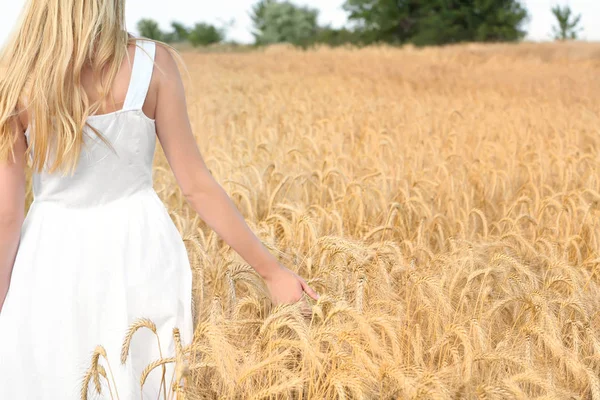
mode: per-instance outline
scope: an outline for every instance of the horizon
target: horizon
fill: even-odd
[[[227,32],[226,40],[248,44],[253,43],[252,28],[249,13],[256,0],[223,0],[214,4],[204,4],[192,3],[188,0],[171,0],[168,15],[164,10],[164,2],[157,0],[146,0],[141,8],[138,2],[129,1],[126,6],[127,30],[133,33],[138,34],[136,27],[138,21],[143,18],[155,19],[163,30],[169,30],[171,21],[177,21],[189,26],[197,22],[205,22],[220,26],[226,25],[232,18],[235,22]],[[581,24],[580,40],[587,41],[600,41],[600,24],[594,24],[595,17],[600,17],[600,2],[591,3],[585,0],[572,0],[564,2],[558,2],[551,0],[528,0],[523,2],[530,15],[530,21],[524,25],[528,33],[524,40],[531,41],[552,41],[552,28],[555,24],[555,19],[550,10],[554,4],[570,5],[574,13],[582,15]],[[305,0],[293,2],[319,9],[319,23],[323,25],[329,24],[333,27],[338,28],[348,25],[347,13],[341,8],[344,0]],[[0,46],[4,43],[11,32],[26,0],[16,0],[0,7]],[[199,18],[194,15],[203,16]]]

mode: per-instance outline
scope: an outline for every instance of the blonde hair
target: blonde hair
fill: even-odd
[[[79,159],[83,142],[83,132],[88,116],[97,112],[104,102],[127,52],[127,45],[134,40],[127,32],[125,24],[125,0],[29,0],[23,11],[17,28],[0,55],[0,60],[6,63],[7,70],[0,76],[0,160],[6,160],[10,156],[14,157],[14,145],[17,139],[13,123],[23,109],[28,110],[30,130],[36,134],[30,136],[27,157],[32,156],[32,167],[37,172],[41,172],[49,158],[49,148],[52,143],[56,150],[48,172],[59,170],[74,172]],[[81,84],[83,67],[87,65],[91,66],[100,98],[92,105]],[[100,133],[93,130],[101,139],[106,142]],[[106,74],[100,76],[100,72],[107,70]]]

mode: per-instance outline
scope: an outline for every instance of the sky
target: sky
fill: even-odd
[[[251,32],[251,21],[248,14],[256,0],[224,0],[212,1],[190,0],[127,0],[127,29],[133,33],[137,33],[135,27],[137,22],[142,18],[151,18],[158,21],[162,29],[169,30],[170,22],[174,20],[190,25],[196,22],[205,22],[222,25],[234,19],[235,23],[229,28],[227,38],[231,40],[248,43],[254,41]],[[554,4],[569,4],[575,13],[581,13],[583,30],[580,34],[581,39],[592,41],[600,41],[600,25],[597,21],[600,17],[600,0],[527,0],[522,1],[530,12],[530,20],[527,26],[529,40],[540,41],[550,40],[554,18],[550,11]],[[320,9],[320,23],[325,24],[330,24],[335,27],[340,27],[345,25],[347,21],[346,14],[341,7],[345,0],[293,0],[297,4],[307,5]],[[11,31],[26,0],[4,0],[0,6],[0,45],[4,43]]]

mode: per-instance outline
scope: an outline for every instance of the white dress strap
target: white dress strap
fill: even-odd
[[[153,41],[141,40],[138,39],[135,53],[130,81],[126,97],[123,108],[124,110],[139,109],[143,107],[149,88],[153,72],[156,49],[156,45]]]

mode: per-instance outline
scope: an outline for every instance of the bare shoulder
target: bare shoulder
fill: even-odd
[[[156,49],[155,61],[159,71],[159,85],[166,83],[171,84],[182,81],[179,70],[173,51],[165,45],[157,42]]]

